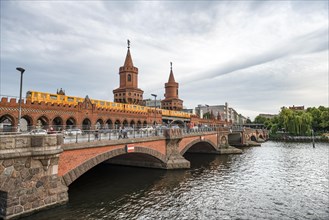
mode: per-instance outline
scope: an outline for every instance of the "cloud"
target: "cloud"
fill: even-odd
[[[142,2],[85,1],[77,3],[73,1],[1,1],[1,61],[0,94],[18,95],[19,75],[15,68],[22,65],[25,69],[23,89],[53,92],[62,87],[71,95],[80,96],[88,95],[93,98],[113,100],[112,90],[119,86],[118,70],[123,64],[126,53],[126,40],[130,39],[132,43],[131,52],[135,66],[139,68],[139,87],[145,91],[144,97],[149,99],[151,93],[157,93],[161,97],[164,92],[164,83],[168,80],[170,68],[168,63],[172,61],[176,81],[180,82],[180,95],[187,107],[191,108],[203,102],[210,104],[223,104],[226,100],[238,111],[243,108],[245,112],[269,111],[274,112],[283,105],[296,104],[295,101],[305,105],[325,105],[328,98],[328,88],[325,84],[328,74],[328,2],[322,1],[307,2],[299,1],[278,2],[240,1],[193,1],[188,4],[183,1],[164,2],[160,1]],[[317,84],[314,88],[308,84]],[[276,98],[268,98],[274,94]]]

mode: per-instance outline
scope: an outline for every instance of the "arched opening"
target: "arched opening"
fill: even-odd
[[[66,120],[66,128],[72,128],[76,127],[76,120],[72,117],[70,117],[70,118]]]
[[[99,129],[103,128],[104,124],[103,120],[102,119],[98,119],[96,122],[95,127],[95,129]]]
[[[255,136],[253,135],[250,137],[251,141],[255,141],[256,143],[257,140]]]
[[[7,114],[0,117],[0,131],[5,132],[12,132],[16,130],[15,126],[15,122],[13,117],[10,115]]]
[[[125,120],[123,122],[123,127],[127,127],[128,126],[128,122],[129,121]]]
[[[131,74],[128,74],[128,78],[127,76],[128,79],[128,82],[131,82]]]
[[[57,131],[62,130],[63,126],[63,122],[62,118],[58,116],[59,117],[55,117],[52,121],[52,125],[54,129],[55,130]]]
[[[165,167],[165,163],[157,158],[151,155],[143,153],[135,152],[136,153],[123,154],[112,158],[106,161],[107,163],[111,164],[128,166],[145,167],[159,168],[163,168]]]
[[[121,122],[117,119],[115,122],[115,129],[119,129],[120,125],[121,127]]]
[[[264,139],[262,133],[261,135],[260,133],[259,138]]]
[[[47,129],[49,124],[49,120],[46,116],[42,116],[38,118],[37,121],[37,127],[38,127],[42,128]]]
[[[111,119],[108,119],[106,122],[105,127],[109,129],[113,129],[113,123]]]
[[[226,136],[222,136],[220,140],[220,144],[223,145],[227,145],[228,144]]]
[[[135,128],[135,121],[133,119],[130,123],[130,127],[133,128]]]
[[[137,127],[138,129],[141,128],[142,124],[141,121],[137,121]]]
[[[185,126],[183,121],[179,120],[175,121],[173,121],[169,124],[172,126],[178,126],[180,128],[184,128]]]
[[[214,145],[208,141],[197,141],[194,143],[192,143],[186,146],[182,153],[184,154],[187,153],[213,153],[218,151],[216,149]]]
[[[22,116],[21,121],[21,131],[29,131],[33,129],[33,121],[31,117],[27,115],[23,115],[25,116]]]
[[[91,128],[91,121],[87,118],[85,118],[82,123],[82,130],[90,130]]]
[[[147,127],[147,122],[145,120],[143,123],[143,127]]]

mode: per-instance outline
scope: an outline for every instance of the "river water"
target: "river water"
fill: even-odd
[[[69,194],[69,204],[34,214],[24,219],[95,219],[145,219],[149,220],[168,219],[184,219],[188,220],[197,219],[300,219],[329,219],[329,143],[316,143],[316,148],[313,148],[311,143],[295,143],[265,142],[261,147],[243,148],[243,154],[235,155],[217,155],[187,154],[183,156],[191,161],[191,169],[169,171],[152,169],[116,166],[102,164],[94,168],[70,185]]]

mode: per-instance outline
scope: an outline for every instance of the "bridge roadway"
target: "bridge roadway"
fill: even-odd
[[[0,218],[7,219],[20,216],[46,208],[68,202],[68,186],[83,174],[100,163],[108,163],[166,169],[176,169],[189,168],[191,163],[182,156],[187,152],[220,154],[241,153],[240,149],[229,146],[229,135],[234,135],[236,142],[246,139],[242,137],[250,135],[241,133],[240,136],[226,129],[218,129],[213,131],[190,133],[183,133],[181,129],[166,129],[162,136],[155,136],[138,138],[114,140],[102,140],[78,143],[64,143],[62,135],[11,135],[1,136],[0,143]]]

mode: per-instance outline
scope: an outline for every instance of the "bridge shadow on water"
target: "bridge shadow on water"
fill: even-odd
[[[136,203],[146,198],[152,201],[152,196],[156,196],[157,193],[171,192],[177,190],[188,182],[196,178],[201,178],[204,173],[220,169],[220,166],[226,166],[227,160],[230,160],[228,156],[224,155],[203,154],[195,153],[185,153],[184,157],[191,162],[191,168],[180,170],[165,170],[114,165],[103,163],[93,168],[80,177],[69,186],[69,202],[62,206],[40,212],[25,218],[26,220],[39,219],[114,219],[112,218],[104,218],[110,213],[115,213],[125,209],[129,212],[129,205]]]

